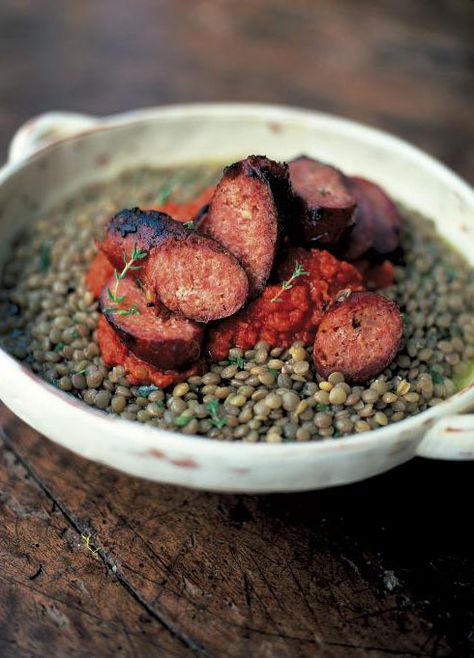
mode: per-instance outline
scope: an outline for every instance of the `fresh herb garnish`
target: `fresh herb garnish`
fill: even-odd
[[[87,369],[88,368],[84,368],[76,372],[77,375],[82,375],[86,373]]]
[[[141,311],[137,308],[136,304],[132,304],[132,306],[128,309],[118,309],[115,307],[106,307],[105,312],[110,314],[114,314],[122,316],[126,316],[137,315],[141,314]]]
[[[220,406],[218,400],[211,400],[207,405],[208,410],[211,414],[211,423],[216,427],[220,429],[226,425],[226,419],[219,416],[218,413]]]
[[[40,272],[44,273],[48,270],[51,263],[51,253],[52,243],[48,240],[44,240],[41,245],[40,249],[39,258],[39,268]]]
[[[137,396],[140,397],[148,397],[151,393],[159,390],[159,387],[158,387],[154,385],[142,385],[144,386],[140,386],[137,390]]]
[[[298,278],[302,276],[309,276],[309,272],[304,271],[303,266],[301,263],[296,262],[294,270],[289,280],[286,280],[282,282],[280,291],[276,296],[271,299],[271,302],[282,302],[281,296],[284,291],[293,288],[293,282]]]
[[[75,329],[71,332],[71,336],[75,339],[79,339],[81,337],[80,334],[77,329]]]
[[[281,374],[280,370],[272,368],[268,368],[268,372],[269,372],[276,378]]]
[[[444,381],[444,376],[439,373],[433,369],[429,369],[429,373],[432,379],[435,384],[442,384]]]
[[[54,347],[54,352],[58,353],[59,352],[65,347],[65,344],[61,342]]]
[[[99,559],[98,552],[99,554],[99,547],[95,546],[91,541],[92,538],[90,534],[83,533],[82,535],[81,533],[81,538],[83,541],[86,547],[92,554],[92,555],[95,559]]]
[[[318,404],[317,407],[318,411],[323,412],[328,412],[330,409],[330,405],[326,404]]]
[[[449,264],[448,263],[445,267],[446,277],[448,282],[450,283],[457,279],[458,275],[456,268]]]
[[[141,251],[137,248],[137,244],[134,243],[129,260],[124,254],[123,258],[124,262],[124,267],[120,273],[116,268],[114,271],[115,284],[113,290],[107,288],[107,294],[109,299],[112,303],[112,305],[105,308],[105,313],[127,316],[133,315],[141,313],[135,303],[129,309],[120,309],[117,305],[122,304],[125,299],[125,295],[119,295],[118,291],[120,283],[127,275],[129,271],[142,269],[143,265],[135,265],[137,261],[142,260],[147,257],[148,253],[145,251]]]
[[[172,186],[169,182],[162,187],[162,188],[158,194],[156,200],[156,204],[159,206],[164,205],[171,195],[172,191]]]
[[[233,365],[237,365],[239,369],[244,369],[245,365],[245,361],[243,357],[241,356],[237,356],[235,357],[231,357],[228,359],[230,364]]]
[[[183,224],[186,228],[193,229],[195,225],[195,223],[192,219],[192,221],[184,222]]]
[[[178,426],[185,426],[189,423],[190,419],[189,417],[181,415],[175,419],[175,424]]]

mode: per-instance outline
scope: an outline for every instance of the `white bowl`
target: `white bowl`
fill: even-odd
[[[143,165],[171,166],[206,160],[233,161],[250,153],[263,153],[275,159],[287,159],[303,152],[338,165],[347,172],[367,176],[384,186],[394,197],[435,220],[440,232],[474,264],[474,191],[436,160],[397,138],[350,121],[314,112],[281,107],[249,104],[204,104],[174,106],[145,110],[99,119],[76,114],[50,113],[31,120],[20,129],[11,143],[9,163],[0,171],[0,264],[5,257],[10,241],[20,226],[30,223],[31,218],[87,184],[112,177],[127,168]],[[0,397],[20,418],[48,437],[76,453],[134,475],[164,482],[211,490],[247,492],[293,491],[320,488],[356,481],[381,473],[418,455],[448,459],[474,459],[474,415],[459,415],[474,405],[474,383],[432,409],[384,428],[352,437],[302,443],[262,444],[231,443],[181,435],[131,422],[88,408],[85,404],[45,383],[0,349]]]

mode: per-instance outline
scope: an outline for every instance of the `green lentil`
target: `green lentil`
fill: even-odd
[[[347,395],[346,391],[341,388],[337,386],[329,392],[329,403],[335,405],[343,405],[347,399]]]
[[[297,346],[293,346],[295,347],[290,348],[290,354],[294,361],[297,362],[301,361],[305,361],[307,357],[306,351],[303,347]]]
[[[111,401],[111,406],[112,410],[116,413],[120,413],[125,409],[126,405],[126,398],[123,396],[119,395],[114,397],[113,397]]]
[[[324,391],[326,392],[330,392],[332,390],[333,386],[329,381],[323,381],[319,383],[319,388]]]
[[[300,401],[300,399],[296,392],[289,391],[282,394],[282,405],[285,410],[290,411],[294,411],[297,407]]]
[[[109,391],[105,390],[100,390],[102,391],[98,391],[95,400],[95,406],[100,409],[106,409],[108,406],[110,402],[111,398],[111,394]]]

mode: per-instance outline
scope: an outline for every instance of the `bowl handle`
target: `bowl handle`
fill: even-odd
[[[438,420],[426,433],[418,445],[416,455],[435,459],[456,460],[474,460],[474,414],[467,414],[444,417]]]
[[[77,134],[93,127],[100,123],[100,119],[88,115],[68,112],[48,112],[32,118],[22,125],[15,134],[9,146],[8,161],[12,163],[26,158],[47,145]]]

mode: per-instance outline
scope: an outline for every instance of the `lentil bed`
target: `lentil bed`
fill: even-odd
[[[167,392],[152,386],[130,386],[120,365],[110,369],[103,364],[95,335],[99,314],[96,303],[84,285],[84,274],[96,251],[93,238],[101,237],[103,225],[114,212],[126,206],[161,204],[170,196],[174,201],[186,201],[217,180],[222,167],[202,166],[173,170],[141,169],[124,173],[115,181],[90,187],[37,220],[34,229],[19,238],[4,269],[0,287],[0,344],[15,357],[27,363],[32,370],[60,389],[81,398],[86,404],[136,421],[189,434],[205,435],[211,438],[255,442],[303,441],[361,433],[398,421],[437,404],[454,393],[469,374],[474,358],[474,271],[459,254],[437,236],[431,221],[403,209],[402,243],[406,262],[396,268],[394,286],[383,291],[399,304],[404,315],[404,341],[395,361],[376,379],[364,386],[350,386],[338,372],[323,380],[315,374],[311,356],[312,347],[295,342],[289,350],[259,342],[252,350],[231,349],[227,360],[212,365],[205,375],[192,377]]]

